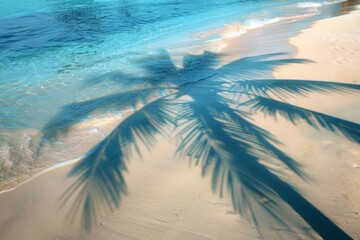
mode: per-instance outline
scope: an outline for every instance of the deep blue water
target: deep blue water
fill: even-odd
[[[125,0],[121,1],[111,0],[26,0],[8,1],[0,0],[0,169],[5,166],[12,166],[15,158],[25,160],[32,154],[28,147],[30,137],[26,135],[12,138],[12,132],[16,133],[42,129],[46,122],[66,104],[84,101],[117,92],[127,88],[127,79],[121,77],[128,73],[145,74],[138,67],[138,60],[151,53],[164,50],[169,52],[175,63],[184,55],[205,50],[221,52],[221,39],[242,35],[249,29],[260,28],[267,24],[291,19],[295,20],[302,16],[313,16],[318,15],[335,1],[315,0],[311,1],[277,0],[207,0]],[[17,153],[18,157],[8,157]]]

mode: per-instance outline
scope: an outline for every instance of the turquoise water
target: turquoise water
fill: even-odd
[[[65,104],[77,101],[82,101],[116,91],[111,83],[100,84],[94,88],[84,88],[84,79],[91,78],[114,70],[125,71],[135,71],[132,66],[134,61],[143,55],[161,48],[170,48],[178,44],[201,44],[206,40],[189,38],[190,34],[221,26],[230,22],[246,22],[255,26],[261,22],[274,21],[278,18],[312,13],[316,13],[323,0],[300,4],[296,1],[236,1],[230,0],[214,1],[174,1],[164,0],[160,1],[142,0],[134,1],[88,0],[76,1],[22,0],[24,1],[8,2],[2,1],[0,11],[0,127],[9,129],[34,128],[38,129]]]
[[[274,1],[196,0],[188,1],[172,0],[137,0],[133,1],[97,0],[18,0],[18,1],[0,1],[0,131],[0,140],[1,148],[0,167],[14,164],[15,160],[8,161],[12,152],[20,155],[15,159],[28,159],[33,152],[28,148],[31,136],[12,137],[12,133],[17,134],[31,130],[41,130],[44,126],[64,105],[75,102],[80,102],[117,92],[126,89],[129,79],[122,77],[128,73],[144,74],[138,67],[138,60],[150,53],[163,49],[167,50],[175,61],[186,54],[207,50],[221,52],[221,39],[243,35],[249,30],[285,20],[289,21],[304,17],[318,16],[335,3],[340,1],[312,1],[307,2],[283,0]],[[95,118],[100,116],[94,115],[89,118]]]

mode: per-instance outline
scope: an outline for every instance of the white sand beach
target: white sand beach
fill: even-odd
[[[45,172],[11,190],[0,194],[0,240],[26,239],[30,240],[129,239],[265,239],[312,239],[321,237],[286,204],[279,205],[300,224],[291,230],[276,223],[267,215],[260,213],[256,217],[263,223],[259,229],[253,222],[241,216],[233,210],[231,198],[226,194],[221,198],[218,194],[211,191],[211,176],[202,177],[201,169],[195,166],[190,166],[189,161],[175,156],[176,148],[175,143],[159,137],[156,149],[152,151],[143,150],[142,159],[135,158],[131,161],[125,163],[127,168],[125,175],[127,193],[121,197],[120,207],[110,212],[104,209],[99,211],[95,225],[89,233],[83,229],[78,218],[71,222],[65,217],[71,206],[59,207],[59,200],[69,186],[74,182],[73,178],[66,177],[73,164],[56,168]],[[302,179],[281,166],[271,166],[281,175],[283,180],[293,185],[297,191],[353,239],[360,239],[360,150],[359,145],[338,134],[323,130],[316,130],[304,123],[294,125],[279,116],[276,121],[259,113],[253,121],[273,133],[283,144],[281,148],[298,163],[307,176],[307,180]],[[360,9],[347,14],[319,21],[288,41],[297,49],[296,58],[304,58],[314,62],[305,64],[288,64],[276,68],[274,75],[276,79],[291,79],[325,81],[354,84],[360,84]],[[303,97],[297,97],[286,99],[292,104],[357,123],[360,123],[359,95],[335,93],[310,93]]]

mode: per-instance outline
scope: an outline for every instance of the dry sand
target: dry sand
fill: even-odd
[[[46,172],[8,192],[0,194],[0,239],[4,240],[87,239],[259,239],[259,234],[254,225],[233,212],[231,201],[228,197],[220,198],[211,192],[209,178],[201,176],[199,168],[190,168],[187,160],[174,158],[175,144],[159,138],[158,151],[144,154],[143,160],[135,159],[128,163],[128,172],[126,178],[128,193],[122,200],[120,208],[111,213],[99,216],[98,222],[89,235],[80,228],[78,221],[72,223],[65,221],[66,209],[58,210],[57,204],[60,197],[73,180],[65,177],[71,165]],[[311,177],[308,182],[299,179],[292,173],[287,178],[305,197],[353,238],[360,239],[360,153],[359,146],[340,136],[323,131],[319,132],[305,125],[294,126],[281,119],[276,122],[261,116],[255,120],[261,125],[272,130],[281,141],[285,143],[287,152],[302,164],[304,171]],[[316,22],[312,28],[304,30],[300,35],[289,40],[298,48],[297,57],[311,59],[317,63],[303,65],[285,66],[277,69],[275,76],[279,78],[321,80],[351,83],[358,83],[360,76],[360,11],[355,11],[350,14]],[[336,94],[327,95],[313,94],[307,98],[297,98],[291,101],[295,104],[360,123],[359,99],[357,95],[347,96]],[[295,239],[297,234],[281,229],[273,229],[270,223],[262,228],[262,232],[266,239]],[[299,234],[300,239],[309,239],[306,235]]]
[[[294,133],[295,137],[291,138],[284,136],[279,138],[284,140],[289,147],[289,151],[302,163],[306,172],[313,178],[309,183],[296,182],[296,184],[310,201],[319,208],[355,239],[360,239],[360,149],[358,145],[342,137],[330,133],[316,131],[306,126],[301,127],[297,126],[296,129],[287,128],[288,133]],[[281,79],[293,79],[295,75],[297,79],[320,80],[355,84],[359,84],[360,76],[360,11],[358,10],[349,14],[317,22],[313,27],[305,30],[298,36],[290,39],[290,43],[298,47],[298,52],[296,57],[308,59],[315,62],[310,64],[287,66],[276,69],[275,77]],[[294,104],[354,122],[360,124],[360,96],[335,94],[326,95],[312,94],[305,98],[299,98],[289,101]]]

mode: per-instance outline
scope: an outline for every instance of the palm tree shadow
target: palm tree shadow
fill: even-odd
[[[167,52],[162,50],[158,56],[143,59],[137,63],[148,74],[144,77],[128,76],[124,79],[129,80],[129,90],[85,102],[72,104],[63,108],[63,112],[53,118],[45,127],[43,141],[39,146],[40,150],[44,143],[67,133],[74,124],[93,113],[104,110],[122,110],[134,105],[141,106],[118,125],[115,130],[79,161],[69,173],[69,177],[76,177],[76,181],[60,199],[61,206],[72,202],[69,219],[73,219],[77,212],[81,211],[83,226],[89,231],[96,221],[96,213],[101,209],[112,210],[119,206],[122,197],[126,192],[126,184],[122,173],[126,170],[126,162],[131,160],[134,154],[141,155],[138,142],[152,149],[157,134],[167,135],[166,127],[171,126],[179,143],[177,152],[180,156],[189,158],[195,165],[200,165],[203,175],[212,174],[212,190],[219,192],[221,197],[226,193],[230,194],[235,211],[250,218],[261,229],[261,219],[257,218],[260,210],[266,213],[276,222],[289,229],[306,227],[286,214],[280,203],[286,203],[318,234],[325,239],[351,239],[348,235],[306,199],[293,187],[282,179],[263,162],[276,161],[304,179],[308,179],[299,164],[280,148],[281,143],[268,131],[253,123],[250,116],[262,112],[274,117],[280,115],[296,125],[300,120],[316,128],[320,128],[341,134],[354,142],[360,143],[360,128],[358,124],[289,104],[283,99],[297,95],[305,96],[311,92],[350,94],[356,94],[360,89],[359,85],[318,81],[294,80],[275,80],[270,78],[271,71],[278,66],[291,63],[300,64],[310,62],[303,59],[282,59],[283,54],[279,53],[243,58],[217,68],[219,55],[206,51],[201,55],[189,55],[183,58],[183,68],[176,67]],[[115,72],[99,78],[99,82],[114,75],[115,81],[123,79],[124,74]],[[72,116],[68,120],[61,117],[64,111]],[[84,81],[88,84],[97,84],[96,78]]]

